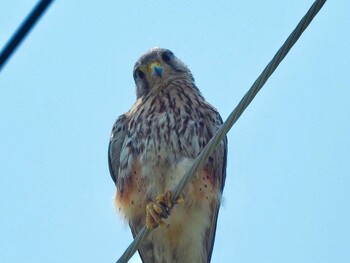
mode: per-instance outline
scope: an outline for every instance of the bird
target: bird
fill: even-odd
[[[108,148],[108,161],[110,173],[117,189],[114,200],[116,209],[129,225],[134,238],[144,225],[153,230],[138,250],[143,263],[198,262],[210,262],[214,244],[217,220],[226,178],[227,148],[227,138],[221,141],[185,189],[177,202],[171,203],[171,191],[191,166],[196,158],[223,123],[222,119],[216,108],[207,102],[195,83],[194,77],[186,64],[174,55],[170,50],[156,47],[149,50],[138,59],[133,70],[133,75],[136,86],[136,101],[129,111],[119,116],[113,125]]]

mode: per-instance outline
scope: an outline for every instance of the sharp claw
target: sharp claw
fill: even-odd
[[[182,195],[177,199],[176,203],[180,205],[182,205],[184,203],[184,199]]]
[[[147,228],[150,229],[156,228],[159,224],[159,220],[160,220],[159,216],[157,215],[155,210],[153,208],[153,204],[151,203],[146,206],[146,216]]]
[[[171,202],[171,192],[168,190],[166,193],[166,203],[167,207],[171,208],[173,206]]]
[[[159,214],[162,214],[163,211],[161,207],[156,204],[153,204],[152,206],[155,211]]]
[[[170,214],[171,209],[174,205],[171,201],[171,193],[168,189],[165,194],[158,195],[156,198],[156,202],[150,202],[146,207],[146,224],[148,229],[151,229],[156,228],[159,224],[163,229],[168,226],[162,221],[162,219],[166,219]],[[185,199],[181,196],[180,196],[175,203],[176,204],[183,204],[184,200]]]

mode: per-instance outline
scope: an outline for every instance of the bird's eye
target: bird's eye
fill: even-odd
[[[136,74],[139,79],[143,79],[145,76],[144,72],[142,70],[138,69],[136,73]]]
[[[172,52],[168,51],[167,51],[163,53],[162,56],[162,60],[165,62],[169,62],[173,57],[174,56]]]

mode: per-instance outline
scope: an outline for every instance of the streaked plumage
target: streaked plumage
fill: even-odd
[[[129,224],[134,237],[145,223],[147,203],[155,200],[156,196],[172,189],[187,170],[221,124],[222,120],[216,109],[205,100],[196,86],[191,73],[185,64],[175,57],[171,51],[165,49],[155,48],[150,50],[137,61],[134,68],[134,77],[136,85],[137,100],[130,110],[118,118],[113,127],[109,147],[109,165],[112,178],[117,187],[115,201],[117,209],[125,218]],[[199,172],[184,192],[184,204],[175,206],[172,211],[170,217],[164,220],[168,228],[156,228],[139,250],[143,262],[209,262],[211,257],[215,235],[218,212],[226,174],[227,141],[225,139],[208,159],[207,163]]]

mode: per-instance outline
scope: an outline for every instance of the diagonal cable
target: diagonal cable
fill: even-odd
[[[2,69],[6,62],[25,37],[33,27],[35,24],[51,3],[54,0],[42,0],[42,1],[38,3],[35,7],[23,22],[11,38],[7,43],[3,49],[0,54],[0,73]]]
[[[293,31],[260,75],[224,123],[212,138],[200,154],[198,155],[190,169],[186,172],[184,176],[172,191],[172,201],[173,203],[178,199],[184,188],[192,179],[198,170],[205,162],[209,156],[228,132],[254,98],[259,91],[281,62],[299,38],[303,32],[308,26],[327,0],[316,0],[305,15],[301,20]],[[128,261],[136,251],[142,242],[148,235],[151,231],[144,226],[117,262],[118,263],[124,263]]]

